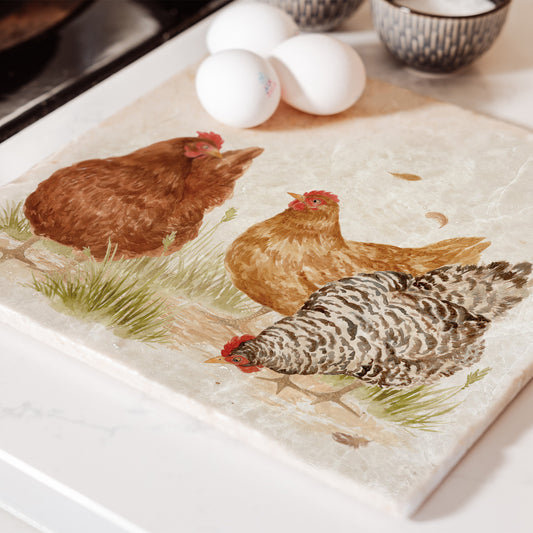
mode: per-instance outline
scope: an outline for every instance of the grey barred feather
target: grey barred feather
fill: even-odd
[[[528,294],[528,280],[532,270],[532,263],[524,262],[512,266],[507,262],[495,262],[485,266],[445,266],[418,277],[412,285],[419,290],[453,302],[490,319],[501,315],[518,303]]]
[[[512,266],[504,261],[484,266],[446,266],[418,277],[396,272],[378,272],[358,275],[329,283],[314,293],[296,314],[282,319],[252,339],[243,343],[231,352],[244,355],[251,364],[259,364],[284,374],[334,374],[354,376],[370,384],[395,387],[430,383],[441,377],[448,376],[479,361],[484,351],[483,335],[492,319],[503,314],[526,296],[531,263],[523,263]]]

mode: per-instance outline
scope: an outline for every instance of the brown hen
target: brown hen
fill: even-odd
[[[243,175],[252,162],[263,150],[256,147],[221,153],[222,139],[218,134],[198,132],[198,137],[175,138],[150,145],[123,156],[83,161],[57,171],[48,179],[40,183],[35,191],[26,200],[24,210],[34,233],[79,250],[88,248],[95,259],[103,259],[110,246],[115,249],[114,258],[129,258],[173,253],[198,235],[204,213],[224,203],[232,194],[236,180]],[[171,234],[174,238],[171,244],[164,248],[163,240]]]
[[[327,283],[357,274],[379,271],[390,271],[401,272],[417,276],[445,265],[458,264],[466,265],[477,263],[483,250],[491,243],[478,237],[448,239],[419,248],[401,248],[392,245],[347,241],[342,237],[339,221],[339,207],[337,195],[321,191],[312,191],[303,195],[291,194],[295,199],[286,210],[267,220],[254,225],[236,239],[228,248],[225,259],[225,263],[234,285],[254,300],[284,315],[292,315],[304,304],[311,294]]]

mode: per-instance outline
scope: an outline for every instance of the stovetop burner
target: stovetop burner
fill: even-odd
[[[64,23],[39,36],[0,53],[0,142],[12,135],[182,31],[224,4],[229,0],[88,0],[79,11]]]

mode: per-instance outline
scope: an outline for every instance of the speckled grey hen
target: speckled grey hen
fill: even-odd
[[[257,337],[247,336],[233,339],[223,348],[219,362],[232,363],[245,372],[254,372],[266,367],[284,374],[329,374],[354,376],[370,384],[398,387],[430,383],[442,377],[449,376],[479,361],[484,351],[483,335],[494,319],[499,317],[518,303],[528,294],[528,281],[532,267],[530,263],[511,265],[506,262],[497,262],[484,266],[445,266],[418,277],[396,272],[367,273],[329,283],[314,293],[296,314],[282,319],[260,333]]]

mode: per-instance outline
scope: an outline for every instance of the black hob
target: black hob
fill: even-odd
[[[68,18],[58,25],[27,41],[0,52],[0,142],[7,138],[169,39],[228,2],[224,0],[87,0]],[[25,0],[16,0],[20,4]]]

